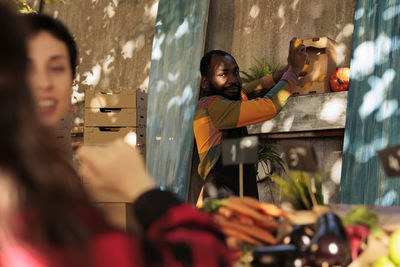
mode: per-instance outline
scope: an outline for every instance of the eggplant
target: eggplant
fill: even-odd
[[[288,236],[289,240],[289,244],[292,244],[296,246],[301,253],[303,253],[308,250],[311,244],[311,241],[314,235],[314,231],[310,226],[304,225],[296,225],[292,231]]]
[[[294,267],[293,263],[298,257],[299,253],[296,246],[292,244],[286,245],[279,245],[260,247],[255,248],[252,253],[251,262],[251,266],[256,267]]]
[[[340,218],[332,212],[322,215],[318,220],[317,229],[315,234],[311,241],[311,245],[308,250],[312,264],[312,266],[333,266],[347,266],[350,262],[350,254],[349,243],[347,235]]]

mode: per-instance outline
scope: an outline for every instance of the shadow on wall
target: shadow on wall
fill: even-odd
[[[252,57],[260,59],[266,57],[272,65],[285,65],[290,38],[294,36],[304,39],[310,39],[316,36],[327,36],[338,42],[338,66],[349,66],[351,53],[354,13],[356,0],[338,0],[326,1],[312,0],[308,1],[292,0],[274,0],[268,1],[260,0],[242,1],[238,0],[226,1],[211,0],[206,45],[206,51],[217,49],[225,50],[233,54],[242,70],[248,70],[252,63]]]
[[[158,0],[112,1],[105,1],[93,0],[91,1],[75,1],[67,4],[45,5],[44,12],[58,18],[66,24],[77,41],[79,52],[79,64],[75,81],[72,101],[80,114],[76,114],[75,123],[83,122],[83,111],[84,91],[90,89],[100,89],[104,91],[118,91],[122,89],[142,89],[147,90],[149,78],[151,49],[154,33],[154,28],[158,4]]]
[[[278,26],[276,30],[278,35],[286,38],[279,38],[279,47],[287,47],[288,41],[291,36],[297,36],[303,39],[310,39],[317,36],[327,36],[334,40],[338,43],[337,62],[337,66],[349,66],[352,46],[352,37],[354,26],[353,22],[355,5],[356,1],[337,0],[329,1],[321,1],[317,0],[303,1],[296,0],[290,2],[286,1],[282,1],[274,12],[278,15],[274,17],[273,23]],[[288,53],[284,49],[283,53]],[[284,54],[280,56],[286,56]]]
[[[234,33],[235,19],[235,1],[229,0],[210,0],[207,31],[206,36],[205,52],[215,49],[223,50],[228,52],[232,51],[232,46]]]

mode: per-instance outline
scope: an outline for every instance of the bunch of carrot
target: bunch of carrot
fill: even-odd
[[[209,212],[213,212],[212,216],[216,222],[220,225],[223,232],[226,236],[226,242],[232,253],[233,259],[238,259],[243,255],[242,244],[245,243],[255,246],[275,245],[278,242],[273,233],[275,232],[279,225],[276,219],[282,217],[290,219],[290,215],[284,212],[274,204],[264,203],[250,197],[245,197],[241,198],[233,196],[226,199],[212,200],[207,200],[203,209]]]

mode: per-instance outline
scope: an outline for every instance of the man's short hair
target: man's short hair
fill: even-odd
[[[236,63],[236,61],[232,55],[227,52],[220,50],[211,50],[205,54],[201,60],[200,65],[200,71],[202,76],[207,76],[210,65],[211,60],[213,56],[230,56]]]

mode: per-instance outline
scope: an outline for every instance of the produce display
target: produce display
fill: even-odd
[[[396,267],[400,266],[400,230],[396,231],[390,235],[389,246],[388,244],[389,253],[387,254],[382,255],[377,259],[373,265],[373,267]]]
[[[390,238],[389,245],[389,256],[392,261],[397,265],[400,265],[400,230],[398,230],[392,234]]]
[[[205,201],[202,209],[211,214],[214,219],[221,227],[222,231],[226,236],[226,242],[235,261],[241,259],[243,264],[255,266],[294,266],[296,261],[298,266],[316,266],[325,262],[337,265],[347,261],[349,252],[347,236],[339,218],[331,212],[321,216],[316,225],[304,226],[290,224],[294,216],[285,212],[274,204],[264,203],[249,197],[241,198],[234,196],[225,199],[209,199]],[[265,256],[270,257],[270,263],[265,262]]]
[[[286,212],[276,205],[269,203],[264,203],[249,197],[240,198],[234,196],[224,199],[207,199],[201,209],[211,214],[216,223],[220,225],[222,231],[226,237],[226,243],[237,266],[261,266],[265,267],[272,266],[294,266],[298,267],[307,266],[313,267],[324,266],[375,267],[400,267],[400,229],[388,234],[380,229],[378,214],[370,210],[365,206],[350,206],[350,210],[340,217],[326,206],[313,207],[313,210],[294,210]],[[298,222],[306,222],[304,214],[313,219],[304,224]]]
[[[339,68],[334,72],[330,75],[330,79],[329,79],[331,90],[335,92],[346,91],[349,89],[350,68],[346,67],[342,67],[344,68]]]
[[[343,226],[340,218],[333,213],[328,213],[319,217],[317,230],[311,242],[310,249],[304,253],[310,257],[310,266],[346,266],[350,263],[349,246],[348,238]]]
[[[242,257],[248,251],[257,246],[274,245],[278,243],[276,236],[276,232],[280,225],[277,219],[282,218],[290,219],[292,217],[283,211],[275,205],[267,203],[263,203],[251,197],[245,197],[241,198],[233,196],[226,199],[209,199],[204,202],[202,209],[207,212],[212,214],[215,221],[220,225],[223,232],[226,236],[226,241],[228,246],[232,253],[232,257],[236,260]]]
[[[343,218],[343,222],[349,239],[351,251],[351,256],[353,261],[357,259],[358,255],[363,252],[367,244],[367,240],[370,233],[371,233],[379,237],[380,233],[378,227],[378,218],[376,214],[367,210],[366,206],[354,206],[347,215]]]
[[[302,44],[303,44],[303,40],[299,39],[296,39],[294,45],[296,47],[297,47]]]
[[[285,199],[290,202],[293,207],[297,210],[311,210],[313,206],[313,199],[315,199],[316,204],[323,205],[324,201],[322,191],[322,183],[326,178],[327,174],[327,170],[321,175],[318,173],[313,173],[311,177],[307,172],[286,169],[285,174],[283,177],[274,174],[270,178],[278,185],[279,185]],[[314,192],[309,191],[309,186],[314,187]]]

